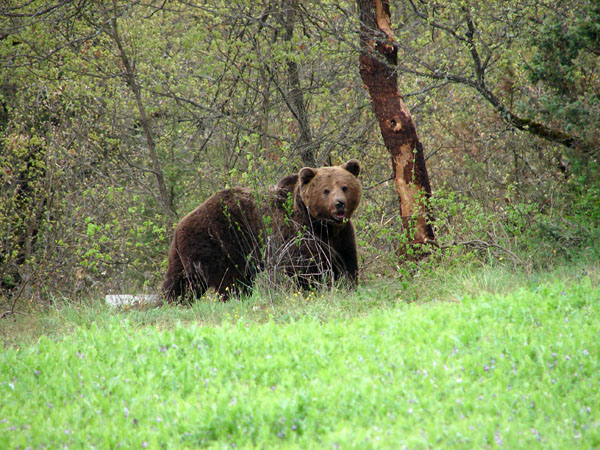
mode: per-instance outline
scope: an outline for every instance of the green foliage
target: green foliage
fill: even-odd
[[[598,50],[600,43],[600,35],[598,24],[600,17],[600,9],[592,2],[585,2],[583,8],[573,11],[573,22],[569,23],[559,16],[550,15],[544,22],[538,33],[531,39],[537,50],[532,56],[529,68],[531,82],[541,82],[557,90],[560,95],[572,95],[576,88],[576,82],[578,78],[576,60],[580,53]]]
[[[596,228],[600,227],[600,202],[597,201],[600,197],[600,183],[597,176],[599,169],[598,164],[593,164],[588,168],[580,172],[568,183],[568,187],[573,203],[573,209],[570,213],[570,217],[580,225],[584,227],[590,226]]]
[[[568,15],[549,15],[538,31],[532,35],[531,42],[535,50],[527,68],[530,80],[534,83],[539,83],[548,88],[548,92],[541,97],[543,112],[550,120],[560,120],[566,122],[566,129],[585,135],[582,130],[599,121],[600,96],[589,87],[597,85],[597,76],[590,72],[597,63],[600,44],[600,34],[598,30],[598,21],[600,17],[600,9],[595,2],[583,2],[582,8],[571,10]]]
[[[597,447],[600,443],[598,423],[598,340],[599,288],[586,276],[575,282],[552,281],[504,294],[459,297],[460,302],[423,305],[393,304],[393,308],[376,309],[347,321],[333,318],[324,322],[308,317],[258,325],[234,312],[237,304],[215,305],[232,313],[219,327],[173,324],[167,329],[154,325],[139,327],[134,315],[95,314],[96,320],[57,340],[42,338],[34,345],[3,349],[0,358],[1,383],[0,438],[3,447],[50,446],[153,447],[211,446],[262,447],[353,447],[386,448],[404,445],[423,449],[435,443],[446,448],[482,447],[502,444],[512,448],[534,445]],[[398,294],[380,287],[354,294],[356,305]],[[304,300],[317,309],[332,303],[330,298]]]

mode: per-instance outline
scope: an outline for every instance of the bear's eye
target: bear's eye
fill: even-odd
[[[343,192],[347,192],[348,188],[347,186],[343,186],[342,189]]]
[[[326,189],[323,191],[325,195],[328,195],[330,192],[330,190],[328,189]]]

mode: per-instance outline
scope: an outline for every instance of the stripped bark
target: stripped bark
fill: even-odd
[[[389,0],[357,0],[360,22],[360,74],[371,98],[374,112],[379,124],[384,142],[391,156],[395,188],[399,197],[402,220],[406,230],[414,229],[414,235],[410,235],[410,244],[422,244],[435,240],[425,201],[431,196],[431,189],[425,163],[423,148],[417,134],[414,121],[398,90],[396,66],[398,49],[391,26]]]

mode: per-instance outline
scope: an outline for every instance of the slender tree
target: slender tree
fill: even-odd
[[[137,79],[135,68],[124,46],[117,24],[118,19],[115,17],[110,20],[104,30],[114,42],[118,50],[118,55],[122,65],[123,71],[122,75],[127,85],[135,97],[135,102],[144,134],[152,166],[151,172],[155,175],[159,195],[160,203],[162,207],[168,232],[173,229],[173,223],[175,219],[170,199],[165,182],[163,174],[162,164],[158,155],[150,118],[148,116],[142,96],[141,87]]]
[[[391,156],[394,184],[399,197],[402,220],[406,230],[414,229],[414,233],[410,237],[410,244],[423,244],[436,239],[429,221],[426,204],[423,200],[430,197],[431,189],[425,163],[422,145],[418,137],[415,124],[410,113],[399,92],[396,68],[398,49],[391,26],[389,0],[357,0],[360,20],[360,74],[371,98],[374,112],[379,124],[384,142]]]
[[[298,65],[293,58],[289,58],[287,64],[289,90],[287,103],[297,123],[299,135],[296,144],[298,148],[298,152],[304,164],[312,167],[316,167],[316,153],[318,149],[318,143],[313,139],[307,111],[299,76],[299,69]],[[294,27],[296,20],[296,0],[284,0],[282,7],[282,14],[285,31],[284,39],[291,43],[293,38],[294,31]]]

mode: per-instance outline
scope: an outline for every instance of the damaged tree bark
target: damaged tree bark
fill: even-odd
[[[431,196],[431,189],[425,163],[423,148],[417,135],[415,123],[398,90],[396,69],[398,48],[391,26],[389,0],[357,0],[360,23],[360,74],[371,98],[374,112],[379,124],[384,142],[391,156],[395,188],[399,197],[401,214],[404,228],[409,232],[409,244],[423,244],[436,240],[430,223],[425,200]]]

